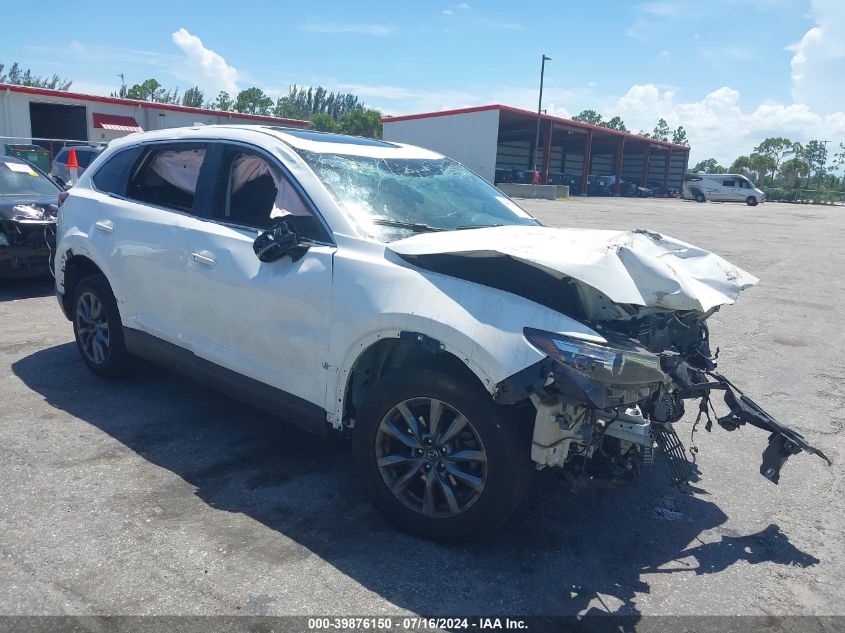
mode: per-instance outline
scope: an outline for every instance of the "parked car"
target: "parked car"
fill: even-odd
[[[760,472],[776,483],[785,459],[801,450],[822,455],[797,433],[774,420],[717,371],[705,319],[758,279],[712,253],[646,230],[617,231],[546,228],[498,190],[457,163],[432,151],[395,143],[277,127],[209,126],[138,134],[113,142],[82,177],[60,208],[55,288],[84,363],[95,373],[109,378],[127,373],[134,355],[167,364],[317,433],[341,432],[350,437],[358,474],[373,503],[405,530],[440,541],[476,538],[501,524],[527,493],[535,467],[560,467],[576,488],[625,483],[662,451],[680,483],[690,475],[690,465],[673,425],[683,415],[685,398],[706,402],[713,391],[724,393],[729,411],[718,422],[729,429],[748,423],[771,433]]]
[[[55,230],[58,198],[62,191],[45,173],[27,161],[7,156],[0,156],[0,277],[17,277],[49,274],[51,267],[50,259],[55,247]]]
[[[104,147],[84,146],[69,146],[61,149],[52,162],[50,170],[50,174],[57,183],[63,187],[72,180],[71,172],[67,165],[71,148],[75,151],[79,168],[79,176],[85,171],[97,155],[103,151]]]
[[[731,202],[744,202],[750,206],[755,206],[759,203],[765,203],[765,193],[754,185],[747,177],[737,174],[712,174],[697,173],[684,176],[683,191],[683,198],[700,202],[710,201]]]

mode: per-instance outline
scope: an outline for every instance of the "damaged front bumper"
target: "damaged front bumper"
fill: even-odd
[[[632,334],[599,327],[609,344],[594,353],[595,344],[549,344],[549,340],[569,338],[544,332],[545,338],[526,327],[526,339],[548,356],[498,384],[493,399],[502,404],[513,404],[529,398],[537,409],[531,457],[539,467],[552,466],[563,468],[575,489],[623,484],[644,466],[650,465],[656,453],[666,457],[673,482],[680,484],[689,481],[695,469],[673,425],[684,416],[684,400],[699,400],[697,422],[704,416],[708,433],[712,427],[711,410],[720,427],[732,431],[747,423],[770,433],[768,446],[763,452],[759,473],[777,485],[782,467],[790,456],[803,452],[814,454],[831,464],[829,457],[808,443],[801,434],[779,422],[715,369],[715,358],[710,354],[704,316],[685,315],[649,318],[649,326],[636,338],[624,338]],[[722,391],[729,413],[718,417],[710,399],[711,393]]]
[[[15,205],[9,208],[0,208],[0,277],[24,277],[48,274],[51,269],[56,240],[56,206],[51,204],[44,205]]]

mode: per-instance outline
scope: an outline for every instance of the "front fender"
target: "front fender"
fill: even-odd
[[[361,354],[372,345],[385,338],[399,338],[401,332],[416,332],[437,341],[443,350],[462,360],[491,394],[502,380],[542,360],[545,356],[527,342],[522,329],[529,327],[560,333],[579,333],[602,339],[598,334],[585,325],[544,306],[510,293],[472,282],[417,268],[390,252],[386,253],[383,245],[339,244],[334,269],[334,313],[340,316],[330,334],[326,406],[330,422],[340,425],[348,376]]]

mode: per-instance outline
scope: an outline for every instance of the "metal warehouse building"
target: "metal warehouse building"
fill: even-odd
[[[539,147],[534,148],[537,120],[536,112],[496,104],[484,106],[403,116],[386,117],[382,120],[385,140],[414,144],[442,153],[462,163],[492,183],[511,182],[530,182],[534,163],[532,156],[535,152],[541,183],[569,185],[571,194],[576,195],[595,191],[590,187],[597,177],[606,177],[608,194],[620,195],[623,182],[664,191],[680,187],[688,164],[689,147],[545,114],[541,114]]]
[[[13,85],[0,84],[0,155],[5,144],[33,143],[45,146],[53,156],[66,141],[104,143],[132,132],[164,129],[196,124],[248,123],[282,125],[293,127],[307,127],[308,121],[212,110],[140,101]]]

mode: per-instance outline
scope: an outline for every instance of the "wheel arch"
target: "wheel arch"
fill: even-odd
[[[105,276],[103,271],[91,258],[84,254],[77,254],[69,250],[64,254],[61,266],[61,291],[60,300],[63,311],[68,320],[72,319],[72,303],[76,288],[80,280],[87,276],[97,274]]]
[[[379,380],[411,365],[432,362],[447,372],[454,372],[475,383],[490,394],[495,385],[493,379],[473,356],[439,340],[420,332],[404,330],[373,333],[357,343],[338,370],[337,391],[335,399],[334,415],[330,415],[330,420],[336,428],[350,425],[360,404]]]

